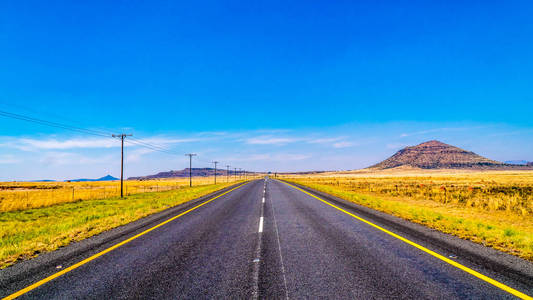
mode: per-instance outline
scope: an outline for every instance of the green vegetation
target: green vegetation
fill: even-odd
[[[27,259],[46,251],[51,251],[75,241],[79,241],[102,232],[131,222],[146,216],[214,192],[235,183],[223,183],[215,185],[203,185],[162,192],[153,192],[136,194],[122,199],[116,197],[97,200],[87,200],[65,203],[41,208],[4,212],[0,212],[0,268],[4,268],[14,263],[18,260]]]
[[[472,199],[481,199],[480,193],[496,193],[487,195],[485,199],[493,199],[489,202],[507,202],[502,190],[509,191],[508,187],[495,188],[497,184],[493,181],[485,188],[476,192],[468,192],[468,184],[464,193],[458,186],[458,180],[452,176],[447,177],[448,184],[453,186],[457,193],[449,193],[454,189],[427,188],[428,185],[442,185],[442,181],[437,183],[435,178],[416,177],[417,184],[403,182],[403,189],[397,189],[399,178],[388,177],[359,178],[349,177],[301,177],[285,178],[289,181],[295,182],[358,204],[391,214],[413,222],[417,223],[512,254],[533,261],[533,219],[531,215],[531,195],[528,191],[522,196],[517,197],[515,193],[521,193],[529,188],[522,186],[518,189],[511,189],[515,207],[508,205],[471,205],[477,202]],[[460,199],[453,195],[462,195],[466,197],[460,201],[449,199]],[[448,194],[442,198],[439,192]],[[505,182],[504,186],[513,183]],[[531,174],[526,180],[531,180]],[[416,192],[415,185],[420,190]],[[525,177],[519,180],[526,181]],[[470,180],[477,177],[473,175]],[[471,187],[475,182],[470,182]]]

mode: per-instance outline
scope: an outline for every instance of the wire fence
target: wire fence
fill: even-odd
[[[86,200],[90,200],[116,198],[120,198],[120,181],[101,181],[97,182],[10,182],[0,183],[0,212],[12,211],[43,207],[64,203]],[[189,186],[189,177],[185,178],[179,178],[156,180],[132,180],[124,181],[124,192],[125,196],[143,193],[156,192],[161,192],[185,188]],[[193,177],[193,182],[195,186],[202,185],[214,184],[214,177]],[[245,178],[223,177],[223,180],[217,180],[217,184],[224,184],[228,182],[236,182]]]

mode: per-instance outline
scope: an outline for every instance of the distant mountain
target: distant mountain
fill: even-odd
[[[119,180],[119,178],[114,177],[110,175],[107,175],[105,176],[95,180],[96,181],[108,181]]]
[[[77,179],[67,180],[65,181],[76,182],[83,182],[100,181],[110,181],[117,180],[120,178],[116,178],[110,175],[106,175],[106,176],[96,179]]]
[[[533,162],[529,162],[525,165],[529,166],[533,166]]]
[[[527,165],[528,163],[527,161],[523,160],[514,160],[510,161],[505,161],[506,164],[517,165]]]
[[[172,170],[151,175],[127,178],[130,180],[142,180],[162,178],[185,177],[189,177],[189,168],[186,168],[182,170]],[[214,176],[215,172],[214,173],[214,168],[192,168],[191,170],[192,176],[201,177]],[[226,169],[217,169],[217,176],[226,176],[227,172]],[[234,175],[234,170],[230,170],[230,175]]]
[[[427,142],[415,146],[407,147],[399,151],[391,157],[369,168],[387,169],[405,166],[426,169],[490,169],[513,168],[520,168],[520,166],[506,164],[483,157],[473,152],[469,151],[434,140]]]

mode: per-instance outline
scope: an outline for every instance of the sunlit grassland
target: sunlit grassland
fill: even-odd
[[[0,182],[0,212],[20,210],[43,207],[64,203],[85,200],[103,199],[120,196],[120,181],[99,181],[97,182]],[[124,181],[124,195],[132,195],[140,193],[165,191],[178,189],[189,186],[189,178],[173,178],[171,179],[145,180],[130,180]],[[194,185],[199,185],[212,184],[214,181],[214,177],[194,177],[193,180]],[[217,176],[218,183],[223,183],[229,181],[235,181],[239,178],[222,176]]]
[[[51,251],[75,241],[79,241],[102,232],[188,201],[202,196],[223,188],[235,183],[235,182],[199,185],[191,187],[183,186],[177,189],[161,192],[150,192],[134,194],[123,199],[116,196],[104,199],[68,201],[69,202],[44,207],[13,211],[0,212],[0,268],[4,268],[19,260],[29,258],[47,251]]]
[[[309,176],[291,176],[284,179],[308,186],[356,203],[400,217],[411,221],[519,256],[533,261],[533,171],[470,172],[421,172],[408,174],[378,172],[372,173],[346,174],[337,174],[333,173]]]

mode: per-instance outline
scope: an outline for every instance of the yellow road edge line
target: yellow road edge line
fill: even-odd
[[[210,202],[243,186],[248,183],[244,183],[217,196],[196,206],[185,211],[142,232],[108,248],[85,259],[75,264],[49,276],[33,284],[10,295],[1,300],[9,300],[14,299],[44,284],[69,272],[97,258],[118,248],[170,222]]]
[[[472,275],[509,293],[522,299],[533,300],[533,298],[500,282],[478,272],[461,264],[435,252],[403,237],[390,231],[371,222],[347,211],[328,202],[313,194],[286,182],[282,182],[308,195],[321,201],[326,204],[331,206],[338,210],[347,214],[358,220],[367,224],[400,240],[414,247],[439,259]]]

